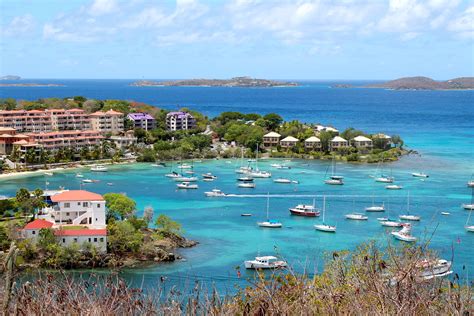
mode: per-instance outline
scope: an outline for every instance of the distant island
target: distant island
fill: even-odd
[[[65,86],[62,84],[50,84],[32,83],[0,83],[0,87],[58,87]]]
[[[436,81],[432,79],[427,77],[418,76],[416,77],[407,77],[401,78],[383,83],[375,84],[364,86],[366,88],[381,88],[399,90],[451,90],[474,89],[474,77],[465,77],[455,78],[450,80],[444,81]]]
[[[265,79],[259,79],[248,77],[236,77],[229,79],[189,79],[185,80],[163,81],[162,82],[156,81],[142,80],[131,83],[130,86],[144,87],[157,86],[188,86],[211,87],[282,87],[297,86],[298,84],[294,82],[287,82],[277,81]]]
[[[20,76],[14,75],[6,75],[1,77],[0,76],[0,80],[20,80],[21,78]]]

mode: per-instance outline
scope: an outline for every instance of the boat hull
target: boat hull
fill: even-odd
[[[293,209],[289,209],[290,213],[293,215],[305,217],[316,217],[320,216],[320,212],[304,211],[297,210]]]
[[[398,240],[400,240],[406,242],[414,242],[418,239],[417,238],[413,236],[409,236],[401,234],[398,232],[392,232],[391,234]]]
[[[325,232],[334,233],[336,232],[336,228],[335,226],[323,225],[314,225],[314,228],[319,231]]]

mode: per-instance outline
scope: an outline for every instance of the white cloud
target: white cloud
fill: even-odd
[[[409,41],[414,39],[421,35],[421,33],[415,32],[408,32],[401,35],[400,38],[403,41]]]
[[[98,16],[111,13],[115,11],[117,9],[117,5],[115,1],[116,0],[95,0],[92,4],[89,9],[89,14],[90,14],[94,16]]]
[[[5,36],[17,36],[26,34],[31,32],[34,30],[35,22],[34,17],[30,14],[25,14],[25,15],[14,17],[9,24],[4,27],[2,27],[1,34]]]
[[[474,39],[474,6],[470,6],[460,15],[455,18],[448,26],[448,30],[453,32],[457,34],[460,38]]]

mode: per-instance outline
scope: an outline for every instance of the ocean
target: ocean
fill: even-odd
[[[474,234],[465,232],[464,227],[469,214],[459,206],[471,201],[471,190],[465,186],[474,172],[474,91],[400,91],[358,88],[330,88],[334,82],[304,81],[299,87],[277,88],[144,87],[132,87],[127,85],[134,80],[25,80],[21,82],[60,83],[65,87],[0,87],[0,97],[33,100],[39,98],[81,96],[102,99],[124,99],[144,102],[171,110],[186,106],[212,117],[224,111],[237,111],[262,114],[276,112],[288,120],[298,119],[304,122],[333,125],[340,130],[352,127],[371,133],[380,132],[400,135],[408,148],[419,152],[385,166],[386,172],[392,172],[403,190],[391,192],[368,176],[375,173],[376,165],[337,163],[338,172],[345,176],[345,186],[334,187],[323,184],[328,162],[292,160],[290,170],[275,170],[270,165],[273,161],[260,161],[261,169],[272,171],[274,178],[282,176],[297,180],[300,184],[276,184],[270,179],[257,180],[257,189],[248,191],[236,187],[234,169],[240,165],[239,159],[195,162],[196,173],[212,172],[219,177],[214,183],[199,182],[199,190],[177,191],[174,183],[164,176],[171,168],[162,169],[146,164],[111,167],[109,172],[102,174],[84,174],[101,182],[87,185],[86,189],[99,193],[124,192],[137,201],[139,210],[152,205],[156,214],[164,213],[183,224],[185,235],[200,242],[196,248],[178,250],[186,260],[134,269],[126,269],[120,274],[135,286],[156,287],[164,275],[169,285],[176,285],[185,289],[194,287],[194,280],[200,280],[209,287],[215,286],[222,292],[235,292],[235,285],[248,286],[246,279],[254,277],[252,272],[243,272],[241,278],[237,278],[236,267],[244,268],[242,262],[257,255],[278,254],[288,260],[298,272],[320,273],[325,254],[334,250],[353,249],[362,242],[374,240],[384,246],[388,243],[399,245],[375,219],[381,214],[370,214],[367,222],[344,220],[344,214],[362,210],[374,200],[385,203],[392,218],[406,211],[408,191],[412,212],[422,216],[421,222],[413,224],[413,234],[423,240],[430,238],[430,246],[447,259],[453,259],[455,271],[462,277],[471,279],[474,272]],[[312,203],[311,195],[317,195],[316,204],[321,207],[321,195],[328,195],[326,220],[337,225],[337,234],[317,233],[312,227],[322,219],[300,218],[289,215],[288,208],[297,204]],[[11,195],[20,187],[45,187],[46,177],[39,175],[31,178],[22,177],[0,180],[0,194]],[[80,188],[74,171],[66,171],[47,178],[51,189],[62,185],[70,189]],[[284,229],[268,230],[257,227],[256,222],[265,218],[266,198],[267,193],[280,196],[270,198],[270,216],[282,220]],[[205,198],[203,192],[217,187],[227,193],[258,195],[243,197],[221,198]],[[410,176],[415,171],[427,172],[431,177],[424,181]],[[251,217],[240,217],[243,212],[255,214]],[[441,211],[449,211],[452,215],[442,216]],[[359,81],[349,83],[360,85],[367,83]],[[95,273],[109,273],[102,269]]]

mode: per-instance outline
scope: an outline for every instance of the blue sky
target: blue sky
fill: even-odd
[[[474,1],[450,0],[321,0],[317,1],[235,0],[222,1],[186,0],[169,1],[143,0],[0,0],[0,75],[16,74],[26,78],[223,78],[245,75],[262,78],[299,79],[389,79],[406,76],[422,75],[440,79],[474,75]]]

